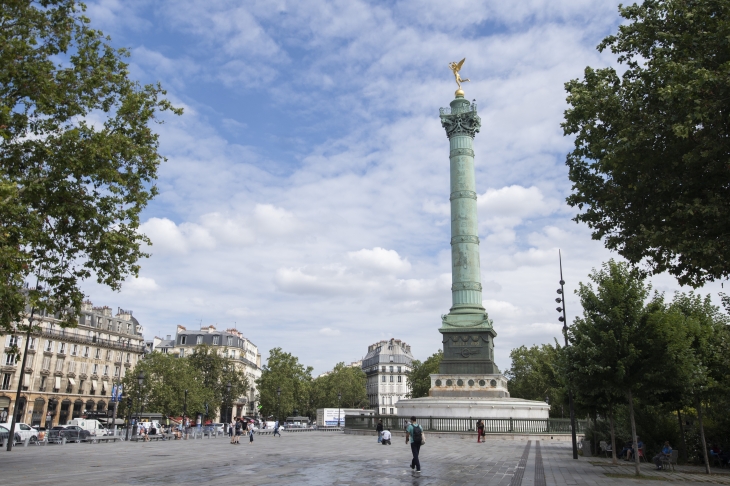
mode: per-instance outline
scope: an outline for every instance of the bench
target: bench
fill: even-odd
[[[90,436],[85,440],[90,443],[112,442],[121,441],[121,437],[117,436]]]
[[[173,436],[170,434],[156,434],[154,435],[148,435],[146,436],[150,441],[171,440]],[[145,441],[145,436],[134,435],[136,436],[131,437],[130,441],[136,442]]]

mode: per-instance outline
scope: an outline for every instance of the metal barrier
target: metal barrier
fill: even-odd
[[[558,435],[571,433],[570,419],[490,419],[482,419],[485,426],[485,434],[549,434]],[[479,418],[421,417],[417,417],[417,421],[425,431],[442,432],[476,432],[476,425]],[[384,427],[397,430],[405,429],[410,422],[407,417],[387,416],[345,416],[345,427],[349,429],[356,429],[375,430],[378,421],[382,419]],[[586,420],[576,420],[576,433],[583,433],[588,424]]]

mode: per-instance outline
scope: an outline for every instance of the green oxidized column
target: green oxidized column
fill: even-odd
[[[450,144],[451,251],[452,255],[452,306],[448,315],[443,316],[440,331],[443,335],[444,355],[440,373],[466,373],[483,374],[500,373],[493,362],[493,339],[496,334],[482,304],[482,293],[477,212],[477,199],[475,177],[473,140],[481,125],[481,121],[477,113],[476,104],[469,103],[459,92],[448,108],[441,108],[441,120]]]

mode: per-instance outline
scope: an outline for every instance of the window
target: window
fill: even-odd
[[[111,360],[112,352],[111,350],[107,350],[106,355],[106,361],[107,361]]]
[[[380,381],[385,382],[386,382],[386,376],[382,376],[382,380]]]
[[[233,346],[233,338],[232,336],[228,336],[227,339],[227,345],[229,346]]]
[[[8,346],[14,346],[18,345],[19,340],[17,336],[13,335],[11,335],[9,341]]]
[[[391,383],[394,382],[394,376],[392,375],[390,375],[390,381]]]
[[[386,366],[382,366],[382,372],[386,372]]]
[[[5,365],[11,366],[15,365],[15,361],[16,355],[14,354],[12,354],[8,353],[10,354],[5,354],[4,366]]]
[[[53,342],[49,340],[47,340],[46,343],[45,351],[50,352],[52,351],[53,346]]]
[[[71,354],[72,356],[76,356],[78,352],[78,346],[77,344],[73,344],[71,348]]]
[[[83,393],[84,384],[84,380],[80,380],[79,383],[79,388],[78,392],[79,394],[83,394],[84,392]]]
[[[394,409],[392,408],[389,409],[390,411],[391,416],[393,413],[394,415]]]
[[[127,353],[126,356],[126,362],[129,363],[131,362],[131,353]]]
[[[113,324],[111,320],[108,320],[107,323],[107,330],[112,331],[113,331]],[[101,327],[101,318],[99,321],[100,325],[99,327]]]
[[[84,357],[88,358],[89,356],[89,348],[87,345],[84,349]]]
[[[162,348],[160,349],[163,354],[168,354],[168,348]]]
[[[45,376],[41,376],[40,388],[39,391],[44,392],[45,392],[46,381],[47,377]]]
[[[61,354],[65,354],[66,352],[66,343],[60,342],[62,343],[59,343],[58,353]]]
[[[42,364],[42,370],[49,370],[50,368],[50,363],[51,359],[49,356],[45,356],[43,359]]]
[[[8,373],[4,373],[2,377],[2,390],[9,390],[11,385],[12,377],[12,375]]]
[[[201,345],[199,344],[203,344],[203,336],[197,336],[196,343],[196,344]]]
[[[394,355],[390,355],[389,357],[389,361],[392,362],[394,362]]]
[[[104,376],[108,376],[109,372],[109,367],[110,366],[106,365],[104,367]]]
[[[121,327],[122,325],[120,320],[118,323],[117,321],[116,331],[119,333],[121,333]]]
[[[394,367],[392,366],[389,367],[389,372],[392,373],[394,372]]]
[[[120,375],[120,368],[119,366],[115,366],[115,371],[114,375],[115,377],[119,377]]]
[[[34,337],[30,337],[29,344],[29,349],[36,349],[36,338]]]
[[[183,335],[184,336],[180,336],[180,344],[185,345],[187,340],[187,336]]]
[[[72,360],[71,360],[68,365],[68,372],[71,373],[75,373],[76,366],[76,362]]]
[[[64,371],[63,370],[64,364],[64,359],[62,358],[58,358],[56,361],[55,371],[60,372]]]
[[[98,373],[98,364],[94,364],[92,369],[92,373],[93,375],[97,375]]]
[[[117,352],[116,355],[115,362],[121,362],[122,360],[122,354],[121,352]]]
[[[382,414],[386,414],[386,408],[382,408]]]
[[[181,348],[179,353],[179,357],[182,358],[183,358],[185,353],[183,352],[186,351],[182,348]]]
[[[81,366],[80,373],[85,375],[86,373],[87,375],[88,367],[88,363],[81,363]]]
[[[80,325],[84,325],[85,323],[85,315],[81,314],[83,315],[80,315],[78,321]]]
[[[70,380],[67,382],[66,393],[71,393],[72,391],[72,385]]]
[[[402,369],[401,371],[401,366],[397,366],[397,372],[400,373],[401,373]]]
[[[126,329],[127,334],[131,334],[132,332],[132,327],[131,323],[128,323],[127,326],[127,331]]]
[[[101,349],[100,348],[96,348],[95,353],[95,359],[100,359],[101,351]]]
[[[220,336],[216,336],[218,335],[214,336],[213,337],[213,345],[217,345],[219,344]]]
[[[400,383],[402,382],[402,377],[400,374],[397,378],[397,382]]]

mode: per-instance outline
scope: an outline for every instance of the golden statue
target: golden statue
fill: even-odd
[[[454,62],[449,63],[449,66],[455,76],[455,80],[458,86],[458,90],[456,92],[457,97],[459,95],[463,96],[465,94],[461,88],[461,82],[470,82],[470,79],[462,79],[459,72],[465,60],[465,58],[458,63]]]

